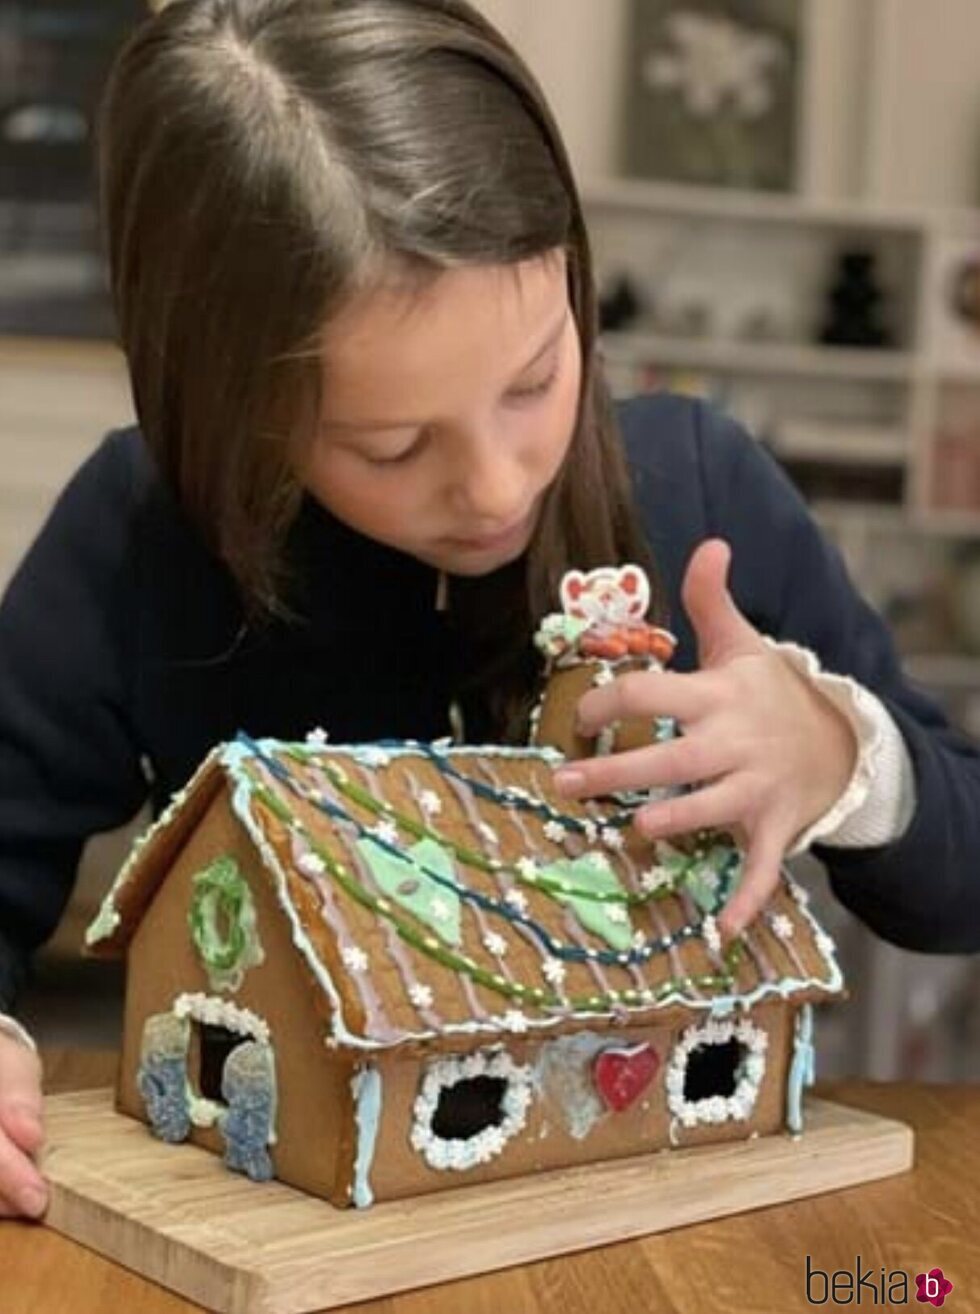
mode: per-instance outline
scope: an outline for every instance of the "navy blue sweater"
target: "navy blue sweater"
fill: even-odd
[[[137,429],[110,434],[69,483],[0,605],[0,1009],[11,1007],[33,951],[53,932],[70,893],[84,839],[128,820],[149,796],[157,813],[212,746],[243,728],[256,735],[302,737],[314,724],[326,727],[335,742],[391,737],[437,738],[448,733],[447,711],[465,658],[435,601],[435,570],[346,528],[307,498],[290,542],[306,599],[303,622],[245,629],[233,581],[188,526],[156,475]],[[729,584],[738,606],[761,631],[813,648],[827,669],[850,675],[876,693],[896,718],[913,760],[919,804],[909,830],[894,844],[856,851],[816,846],[838,898],[881,937],[913,949],[956,952],[980,949],[980,753],[902,673],[888,630],[853,588],[837,550],[825,541],[790,482],[770,455],[734,423],[698,403],[660,396],[636,398],[618,408],[638,503],[667,590],[678,646],[673,667],[684,672],[696,668],[695,641],[678,599],[686,563],[700,540],[721,535],[734,550]]]

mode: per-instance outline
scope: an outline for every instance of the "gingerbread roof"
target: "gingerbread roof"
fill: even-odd
[[[723,953],[714,920],[739,874],[741,855],[728,834],[707,831],[668,843],[645,840],[629,823],[642,797],[622,794],[602,801],[568,802],[552,788],[551,773],[563,756],[548,748],[459,747],[410,741],[334,747],[315,734],[302,743],[240,738],[215,750],[135,849],[118,876],[86,938],[94,953],[122,952],[185,841],[222,787],[258,854],[291,929],[297,953],[317,985],[317,998],[333,1044],[371,1048],[487,1033],[532,1033],[606,1021],[632,1025],[668,1013],[726,1009],[776,997],[802,1002],[841,993],[842,981],[831,941],[809,911],[806,894],[786,873],[766,912],[734,947]]]

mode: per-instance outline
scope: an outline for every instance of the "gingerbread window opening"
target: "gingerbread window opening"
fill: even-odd
[[[735,1093],[746,1052],[745,1047],[733,1037],[724,1041],[703,1043],[694,1048],[688,1057],[684,1081],[684,1099],[693,1102],[718,1096],[729,1098]]]
[[[199,1071],[198,1090],[202,1098],[219,1103],[225,1103],[222,1091],[222,1078],[225,1064],[230,1054],[251,1037],[214,1024],[197,1023],[199,1050]]]
[[[452,1085],[442,1087],[431,1125],[433,1135],[446,1140],[467,1140],[488,1128],[502,1125],[505,1116],[503,1102],[508,1082],[503,1078],[483,1075],[458,1081]]]

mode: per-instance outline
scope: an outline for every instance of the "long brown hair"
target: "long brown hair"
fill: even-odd
[[[313,437],[321,406],[321,361],[314,347],[336,311],[395,272],[425,281],[459,265],[508,265],[563,248],[568,258],[569,294],[581,341],[583,372],[577,424],[563,469],[547,495],[534,540],[521,565],[475,581],[453,581],[452,608],[478,653],[473,679],[499,738],[520,738],[537,667],[529,637],[538,618],[554,606],[563,572],[632,559],[646,566],[654,582],[654,619],[664,619],[663,591],[635,514],[621,441],[596,347],[597,309],[590,248],[576,185],[558,129],[535,78],[497,30],[465,0],[178,0],[137,28],[116,61],[104,98],[100,127],[101,191],[113,292],[141,430],[159,466],[198,530],[236,578],[251,616],[283,612],[285,539],[303,496],[294,472],[296,452]]]

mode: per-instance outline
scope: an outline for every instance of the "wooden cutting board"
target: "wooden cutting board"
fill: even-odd
[[[804,1137],[773,1136],[715,1146],[676,1150],[373,1206],[367,1210],[341,1210],[275,1182],[259,1186],[225,1169],[219,1158],[191,1145],[167,1146],[151,1136],[143,1124],[115,1112],[109,1089],[52,1096],[46,1100],[48,1141],[43,1168],[52,1186],[47,1225],[207,1308],[237,1314],[301,1314],[549,1257],[882,1178],[908,1170],[913,1162],[913,1132],[906,1124],[816,1098],[807,1101]]]

